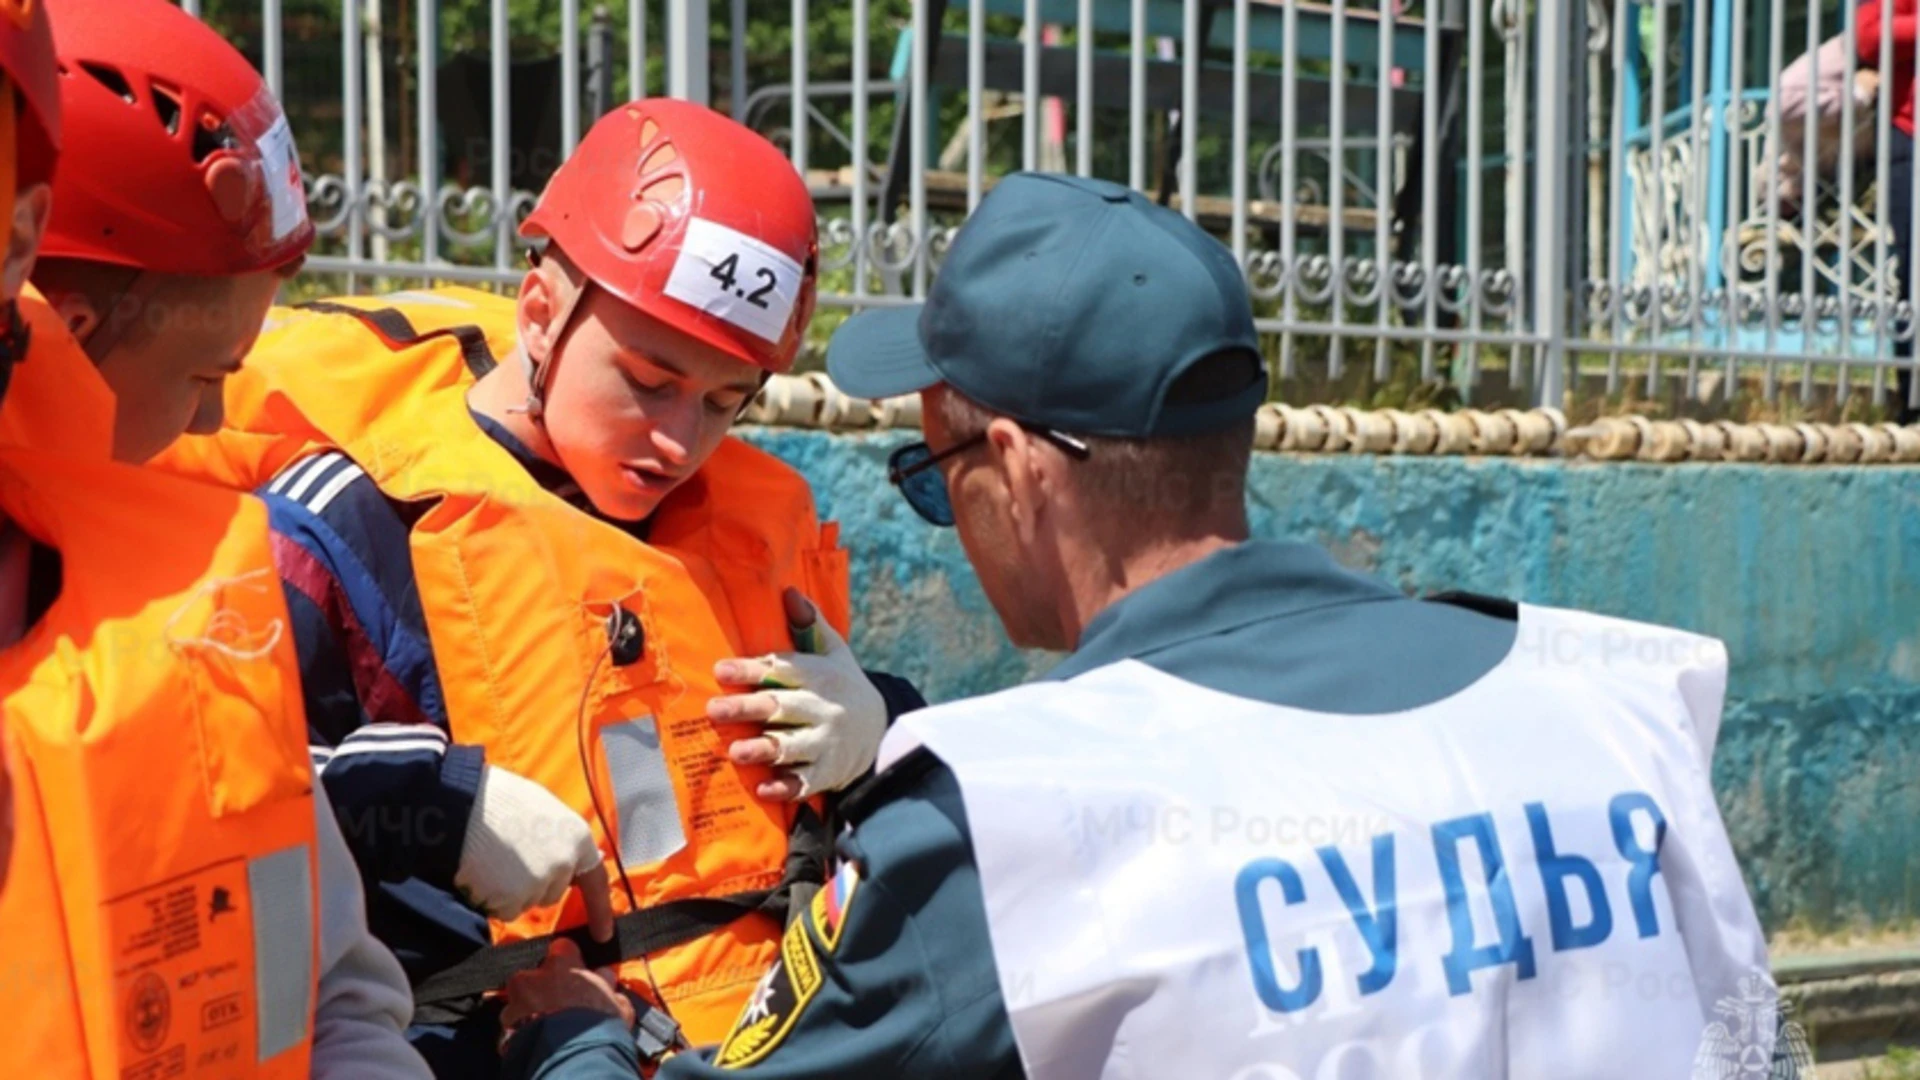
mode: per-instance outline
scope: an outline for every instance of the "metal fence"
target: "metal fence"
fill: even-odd
[[[1007,171],[1034,167],[1104,177],[1144,190],[1220,235],[1243,265],[1284,384],[1300,397],[1354,395],[1399,382],[1472,396],[1647,398],[1683,406],[1744,401],[1893,409],[1915,323],[1912,142],[1894,117],[1912,98],[1914,47],[1871,27],[1913,14],[1914,0],[1806,4],[1803,0],[1331,0],[627,0],[624,10],[548,0],[241,0],[205,14],[255,53],[295,120],[324,247],[310,265],[363,288],[401,278],[509,282],[519,279],[514,226],[585,125],[617,99],[659,92],[711,101],[786,146],[820,205],[826,312],[922,297],[964,216]],[[291,37],[286,11],[313,3]]]

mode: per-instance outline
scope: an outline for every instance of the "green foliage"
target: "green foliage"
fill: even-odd
[[[1889,1046],[1886,1056],[1878,1061],[1866,1063],[1859,1075],[1861,1080],[1920,1080],[1920,1050],[1904,1046]]]

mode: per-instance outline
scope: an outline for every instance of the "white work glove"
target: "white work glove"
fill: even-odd
[[[717,663],[714,674],[725,685],[759,688],[754,692],[716,697],[708,704],[709,719],[726,724],[757,723],[765,726],[764,736],[734,742],[729,753],[735,763],[769,765],[784,771],[775,780],[759,785],[762,798],[802,799],[818,793],[843,788],[864,776],[874,763],[887,723],[886,704],[847,645],[798,590],[788,589],[784,600],[799,651]]]
[[[530,909],[559,903],[571,886],[579,884],[595,940],[608,940],[612,933],[610,884],[590,827],[580,815],[539,784],[491,764],[484,768],[463,844],[455,885],[466,902],[494,919],[512,920]]]

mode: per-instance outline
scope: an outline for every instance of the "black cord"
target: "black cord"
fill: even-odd
[[[591,695],[592,685],[603,665],[611,653],[611,644],[596,660],[584,685],[576,716],[576,737],[580,764],[587,782],[587,788],[594,813],[611,847],[611,853],[632,909],[639,910],[637,898],[628,879],[615,834],[599,800],[593,777],[587,742],[587,705]]]
[[[610,640],[608,647],[599,654],[584,685],[576,716],[576,737],[579,759],[593,811],[608,842],[620,881],[629,901],[631,911],[637,912],[641,910],[621,854],[618,839],[599,800],[588,750],[587,708],[594,682],[601,668],[611,655],[614,647]],[[643,954],[640,959],[650,988],[659,1008],[671,1019],[672,1012],[651,969],[650,959]]]

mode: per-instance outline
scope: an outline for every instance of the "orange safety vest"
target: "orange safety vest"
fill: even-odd
[[[307,1077],[318,968],[315,813],[295,652],[270,554],[265,508],[254,499],[105,461],[112,414],[75,409],[75,402],[96,401],[97,373],[56,320],[34,319],[34,339],[0,414],[0,513],[61,558],[61,593],[20,641],[0,652],[0,713],[13,785],[14,847],[0,908],[0,1015],[8,1019],[0,1065],[20,1074],[110,1077]],[[34,432],[58,453],[19,446]],[[69,421],[65,433],[44,422],[55,415]]]
[[[819,525],[807,483],[779,461],[732,438],[655,511],[645,543],[543,489],[510,453],[476,426],[466,396],[477,376],[515,354],[514,301],[465,288],[330,302],[277,313],[227,395],[227,429],[213,437],[183,440],[166,464],[234,486],[256,488],[292,462],[324,448],[338,449],[363,468],[389,498],[421,507],[409,543],[454,741],[484,746],[490,763],[541,783],[589,821],[608,860],[616,912],[632,909],[611,853],[620,852],[639,908],[769,889],[781,881],[796,820],[796,808],[753,795],[768,770],[734,766],[705,711],[709,698],[724,692],[711,673],[717,659],[792,649],[781,601],[784,587],[800,586],[844,635],[848,618],[847,562],[832,525]],[[775,916],[756,912],[703,936],[620,966],[621,979],[638,992],[655,988],[695,1044],[720,1040],[775,956],[782,927]],[[493,928],[496,943],[507,943],[577,926],[585,920],[576,896]],[[625,665],[611,659],[609,621],[619,608],[638,619],[640,652]],[[640,791],[648,775],[658,780],[651,801]]]
[[[30,338],[27,353],[14,367],[4,398],[0,398],[0,447],[18,447],[100,461],[111,460],[116,401],[113,392],[52,307],[30,284],[19,302],[20,312]]]

